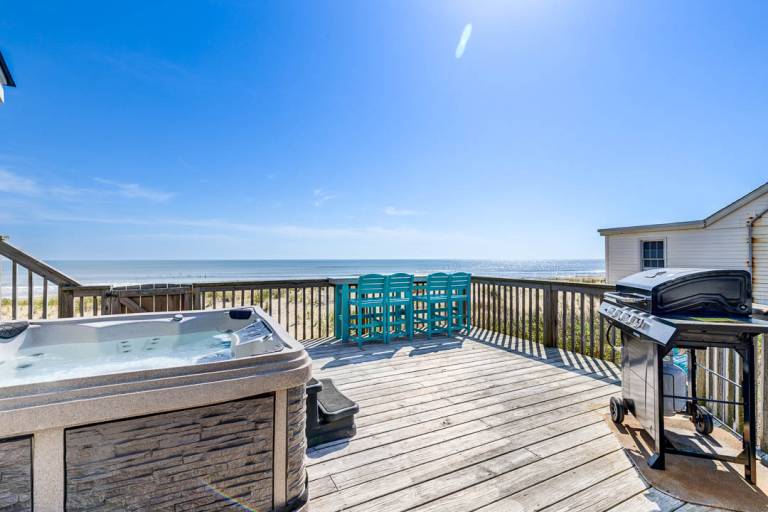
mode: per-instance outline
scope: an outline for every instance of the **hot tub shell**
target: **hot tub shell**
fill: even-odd
[[[214,497],[223,472],[242,468],[241,489],[252,490],[249,506],[257,510],[300,510],[306,505],[305,434],[305,385],[311,376],[310,359],[303,347],[259,308],[253,307],[253,313],[262,319],[285,346],[281,351],[240,358],[175,367],[118,373],[6,387],[0,386],[0,455],[4,448],[16,455],[20,462],[10,470],[15,476],[30,473],[35,512],[70,510],[123,510],[131,499],[151,499],[153,490],[172,496],[178,483],[179,501],[153,504],[152,509],[162,510],[183,502],[196,511],[216,504],[201,494],[197,502],[188,490],[195,478],[209,484]],[[157,313],[32,322],[29,328],[63,332],[77,330],[86,324],[136,322],[152,327],[174,321],[172,313]],[[227,314],[227,310],[183,312],[185,318]],[[14,510],[26,510],[20,499]],[[103,494],[105,488],[115,489],[112,495]]]

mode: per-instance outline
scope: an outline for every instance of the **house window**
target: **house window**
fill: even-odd
[[[665,266],[664,247],[664,241],[642,241],[642,264],[643,270],[657,268],[661,268]]]

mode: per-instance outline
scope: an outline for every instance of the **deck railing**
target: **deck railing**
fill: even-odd
[[[78,317],[117,314],[215,309],[254,305],[261,307],[299,341],[327,337],[333,335],[334,309],[333,285],[326,279],[263,281],[245,281],[179,284],[154,284],[116,287],[108,286],[65,286],[60,289],[59,299],[65,305],[60,309],[66,313],[62,317]]]
[[[608,360],[617,360],[618,353],[610,344],[620,343],[620,337],[612,330],[608,330],[607,325],[597,311],[604,292],[615,288],[608,285],[549,280],[537,280],[482,277],[472,277],[472,324],[479,328],[541,343],[549,347],[557,347]]]
[[[482,329],[507,335],[514,338],[535,341],[544,345],[619,363],[622,340],[620,332],[610,328],[598,312],[603,293],[614,289],[612,285],[570,282],[484,277],[472,277],[473,325]],[[697,382],[698,394],[721,401],[742,401],[741,387],[736,380],[741,373],[741,359],[732,350],[709,348],[703,356],[698,356]],[[757,364],[757,418],[760,446],[768,449],[768,398],[766,378],[768,374],[768,360],[765,348],[765,337],[761,335],[756,346]],[[732,404],[712,403],[707,405],[711,412],[727,428],[738,434],[743,426],[742,408]]]
[[[134,286],[82,285],[72,278],[16,248],[0,237],[0,271],[9,271],[10,290],[0,288],[0,320],[80,317],[127,313],[178,311],[259,305],[299,341],[333,337],[336,315],[334,285],[327,279],[304,279],[273,281],[239,281],[208,283],[138,285]],[[508,344],[515,339],[537,342],[542,345],[616,362],[620,359],[621,337],[604,322],[598,310],[603,293],[614,288],[609,285],[561,281],[517,279],[476,276],[472,279],[472,326],[489,332],[501,334]],[[733,352],[722,349],[708,349],[698,373],[699,392],[716,399],[730,401],[741,401],[741,390],[734,377],[740,374],[741,360]],[[766,390],[766,375],[768,368],[764,338],[757,344],[757,416],[761,445],[768,448],[768,394]],[[728,404],[711,404],[711,410],[724,425],[737,432],[742,428],[741,408]]]
[[[62,286],[80,286],[77,281],[38,259],[33,257],[12,245],[8,242],[6,237],[0,236],[0,283],[4,282],[3,271],[9,272],[10,290],[4,295],[5,289],[0,285],[0,321],[7,320],[45,318],[52,316],[68,316],[63,312],[56,309],[56,305],[61,306],[61,301],[51,300],[54,287],[58,288]]]

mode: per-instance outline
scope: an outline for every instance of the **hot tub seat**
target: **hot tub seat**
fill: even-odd
[[[331,379],[316,379],[312,378],[307,385],[307,442],[310,447],[337,440],[353,437],[356,433],[356,427],[354,421],[354,416],[359,410],[358,404],[348,398],[336,388]]]

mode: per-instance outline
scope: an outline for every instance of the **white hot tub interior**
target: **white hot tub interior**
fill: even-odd
[[[284,344],[254,309],[230,310],[143,315],[132,318],[123,316],[113,320],[107,317],[75,322],[68,321],[34,322],[19,334],[10,338],[0,338],[0,386],[11,386],[126,372],[184,366],[277,352],[283,349]]]

